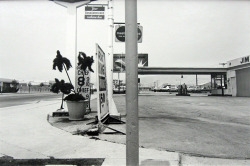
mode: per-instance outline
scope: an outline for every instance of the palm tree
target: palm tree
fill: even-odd
[[[11,84],[14,88],[18,88],[16,87],[20,84],[19,83],[18,81],[14,79],[15,80],[12,80]]]
[[[68,94],[70,93],[72,89],[74,89],[73,85],[70,83],[65,83],[65,81],[63,80],[59,81],[58,79],[55,79],[55,83],[52,85],[50,90],[54,93],[57,93],[62,92],[62,99],[61,108],[59,109],[63,109],[63,102],[64,94]]]
[[[53,61],[53,69],[56,70],[56,66],[61,73],[63,69],[64,68],[66,72],[66,73],[71,84],[72,84],[71,80],[68,74],[67,70],[69,70],[72,66],[69,59],[66,58],[61,55],[59,50],[57,50],[57,54],[55,59]]]
[[[15,92],[16,92],[20,89],[18,88],[19,82],[18,81],[14,79],[13,81],[12,79],[11,85],[12,85]]]

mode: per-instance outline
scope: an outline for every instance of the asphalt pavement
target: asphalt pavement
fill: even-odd
[[[236,159],[250,159],[250,101],[248,97],[220,97],[208,96],[201,94],[191,94],[191,96],[175,96],[175,94],[163,93],[148,93],[139,96],[139,125],[140,145],[147,148],[179,152],[185,154],[190,154],[196,156]],[[126,114],[125,99],[125,95],[121,95],[114,98],[115,102],[120,113],[124,115]],[[125,143],[125,139],[120,140],[113,137],[104,135],[103,138],[115,142]]]
[[[66,159],[98,159],[96,160],[105,159],[101,166],[117,165],[115,166],[126,165],[126,160],[125,152],[126,150],[125,145],[103,141],[77,135],[73,135],[70,133],[52,126],[47,121],[48,115],[57,110],[60,105],[60,100],[52,100],[50,101],[41,101],[38,103],[34,103],[9,107],[0,108],[0,120],[1,124],[0,131],[0,158],[29,159]],[[177,153],[160,151],[150,149],[140,148],[140,162],[143,163],[154,162],[163,161],[169,165],[178,165],[178,161],[179,157]]]
[[[62,98],[60,97],[62,96],[61,94],[57,94],[49,92],[35,92],[29,93],[25,92],[27,93],[4,93],[0,94],[0,108],[14,106],[22,105],[27,104],[38,102],[39,102],[42,100],[48,101],[52,99]]]
[[[236,98],[198,97],[177,97],[171,94],[170,96],[161,93],[160,95],[150,94],[143,94],[139,96],[140,130],[140,165],[184,165],[196,166],[209,165],[240,165],[245,166],[250,165],[249,154],[249,104],[247,98]],[[125,151],[126,147],[123,143],[116,140],[124,140],[124,136],[118,135],[108,135],[101,134],[99,139],[92,139],[89,137],[78,135],[73,135],[69,130],[79,130],[78,125],[85,121],[64,122],[64,129],[50,125],[47,120],[47,115],[58,109],[60,105],[60,98],[53,98],[49,100],[42,100],[24,105],[13,106],[0,108],[0,157],[10,156],[16,159],[48,159],[52,158],[61,159],[86,159],[90,158],[95,159],[104,159],[102,165],[126,165],[126,160]],[[231,142],[236,151],[242,151],[240,157],[225,157],[225,153],[221,153],[219,149],[227,145],[230,146]],[[125,99],[123,95],[118,95],[114,98],[120,113],[125,117]],[[219,157],[212,155],[205,157],[208,154],[196,153],[194,155],[189,151],[192,145],[194,150],[205,149],[209,149],[206,153],[211,151],[215,146],[219,147],[211,152],[216,152]],[[199,143],[200,138],[208,140],[218,136],[223,136],[218,140],[228,141],[228,144],[218,145],[222,142],[209,142],[207,145],[205,141]],[[213,134],[220,126],[224,126],[216,133],[219,135]],[[197,137],[198,134],[206,134],[205,136]],[[92,108],[95,112],[95,104],[92,104]],[[110,140],[110,138],[118,138],[115,140]],[[208,147],[214,144],[213,148]],[[97,102],[93,99],[93,103]],[[245,128],[247,130],[240,131]]]

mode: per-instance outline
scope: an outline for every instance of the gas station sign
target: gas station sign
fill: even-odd
[[[125,42],[125,26],[118,25],[116,26],[115,37],[115,41],[118,42]],[[138,26],[138,43],[142,43],[142,34],[143,28],[142,26]]]
[[[96,58],[97,62],[96,66],[97,70],[97,99],[98,105],[97,103],[98,120],[100,121],[104,118],[109,114],[108,106],[107,89],[107,84],[106,67],[105,54],[101,48],[97,43],[96,46]]]
[[[125,72],[126,68],[125,59],[125,54],[114,54],[113,57],[113,72],[117,72],[122,73],[120,72]],[[138,67],[144,67],[148,66],[148,54],[138,54]]]
[[[101,6],[86,6],[85,9],[85,19],[95,19],[104,20],[105,18],[105,7]]]
[[[90,88],[90,73],[88,69],[87,68],[85,72],[82,70],[81,70],[79,66],[75,69],[77,70],[76,77],[76,81],[77,81],[75,89],[76,89],[77,93],[83,94],[82,95],[84,98],[85,96],[85,99],[89,101],[87,105],[86,109],[90,111],[90,97],[91,93]]]

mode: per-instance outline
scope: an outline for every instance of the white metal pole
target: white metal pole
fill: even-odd
[[[125,32],[126,54],[125,58],[126,62],[126,109],[127,113],[126,126],[126,165],[131,166],[139,166],[139,133],[138,110],[138,57],[137,34],[137,0],[125,0]]]
[[[113,29],[114,25],[113,12],[113,0],[109,0],[108,3],[108,19],[109,31],[108,36],[109,34],[108,48],[107,65],[107,78],[108,94],[109,108],[109,112],[111,116],[120,116],[120,115],[117,110],[116,106],[113,99]]]
[[[66,45],[66,56],[75,56],[75,87],[77,87],[77,71],[78,73],[77,66],[77,8],[78,8],[87,4],[90,3],[90,0],[86,1],[84,1],[73,3],[64,2],[58,1],[53,1],[57,4],[67,8],[67,26]]]

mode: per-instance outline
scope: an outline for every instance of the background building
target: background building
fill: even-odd
[[[250,97],[250,56],[246,56],[244,57],[235,59],[227,62],[228,67],[227,76],[227,87],[226,94],[230,94],[233,96],[246,96]]]

